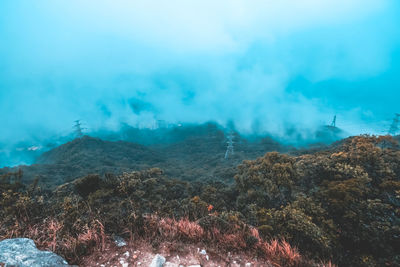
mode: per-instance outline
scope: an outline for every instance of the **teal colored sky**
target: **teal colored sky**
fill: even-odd
[[[396,0],[353,0],[209,1],[158,1],[98,0],[94,1],[60,0],[1,0],[0,5],[0,123],[4,127],[0,133],[0,143],[10,143],[34,137],[68,133],[75,119],[81,119],[90,130],[105,128],[117,129],[121,122],[150,128],[158,118],[172,122],[202,122],[214,120],[223,124],[232,119],[241,131],[266,131],[281,137],[287,128],[295,126],[302,132],[328,123],[336,113],[338,126],[351,134],[368,133],[383,133],[388,129],[395,112],[400,112],[400,2]]]

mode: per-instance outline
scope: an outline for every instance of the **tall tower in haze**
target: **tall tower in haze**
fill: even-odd
[[[389,135],[397,135],[395,134],[399,131],[400,115],[400,114],[396,113],[392,123],[388,132]]]
[[[230,132],[230,133],[227,138],[227,149],[225,155],[225,159],[227,159],[234,154],[234,150],[233,143],[234,145],[233,137],[234,139],[233,132]]]
[[[330,126],[335,127],[336,127],[336,115],[335,115],[332,122]]]
[[[76,137],[81,138],[83,135],[82,129],[81,125],[82,125],[80,122],[80,120],[76,120],[75,123],[75,125],[74,125]]]

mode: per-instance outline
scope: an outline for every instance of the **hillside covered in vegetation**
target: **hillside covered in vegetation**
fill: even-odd
[[[44,190],[35,182],[31,184],[22,183],[24,174],[22,170],[1,175],[0,224],[0,238],[23,236],[32,238],[42,247],[47,247],[77,264],[83,256],[104,248],[106,241],[116,234],[129,240],[148,239],[155,248],[162,242],[202,243],[221,251],[239,251],[262,257],[269,262],[282,266],[316,266],[320,263],[330,261],[341,266],[399,266],[400,228],[400,152],[398,142],[387,136],[375,137],[359,136],[346,139],[325,150],[294,155],[270,152],[254,160],[246,160],[237,166],[230,178],[191,181],[179,179],[159,168],[152,168],[115,175],[111,173],[87,175],[59,186],[53,190]],[[272,240],[287,242],[293,247],[286,253],[271,253]],[[151,151],[135,146],[140,153],[125,157],[152,157]],[[94,151],[99,140],[90,138],[90,150]],[[121,144],[117,152],[110,150],[103,153],[124,153],[126,146]],[[43,154],[43,164],[48,164]]]
[[[254,159],[261,156],[269,151],[281,151],[296,150],[292,147],[283,145],[267,136],[242,136],[234,131],[235,152],[226,161],[225,157],[227,136],[226,129],[215,123],[187,125],[181,127],[163,128],[152,130],[127,127],[116,133],[96,133],[103,138],[85,136],[78,138],[45,152],[36,158],[35,164],[0,169],[0,173],[16,172],[20,169],[24,172],[23,182],[29,183],[38,178],[42,187],[53,187],[73,180],[88,174],[96,173],[102,175],[107,173],[116,174],[133,171],[144,170],[155,167],[161,168],[168,177],[189,181],[209,179],[231,181],[235,173],[236,166],[246,159]]]

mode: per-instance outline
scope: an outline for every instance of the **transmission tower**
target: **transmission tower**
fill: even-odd
[[[389,135],[394,135],[399,131],[400,115],[400,114],[396,113],[392,123],[388,132]]]
[[[234,137],[232,132],[228,135],[227,140],[227,149],[225,155],[225,159],[227,159],[234,154],[234,149],[233,145],[234,143],[233,139]]]
[[[80,120],[76,120],[75,123],[74,127],[75,129],[75,133],[78,138],[81,138],[83,135],[83,131],[82,133],[83,128],[81,127],[82,123],[81,125]]]
[[[336,127],[336,115],[335,115],[332,121],[330,126],[335,127]]]

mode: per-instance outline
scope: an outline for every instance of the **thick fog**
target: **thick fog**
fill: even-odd
[[[157,119],[172,122],[203,122],[212,120],[224,125],[227,121],[233,121],[239,130],[245,132],[259,131],[282,137],[289,127],[304,131],[330,123],[337,114],[337,125],[350,134],[369,133],[379,134],[387,131],[395,112],[399,112],[400,82],[400,5],[397,0],[362,0],[200,1],[162,1],[95,0],[91,1],[65,0],[1,0],[0,5],[0,120],[1,125],[0,142],[4,150],[8,146],[22,142],[35,144],[41,140],[59,135],[64,136],[70,133],[75,120],[80,119],[89,132],[101,129],[118,129],[122,123],[140,127],[153,127]]]

